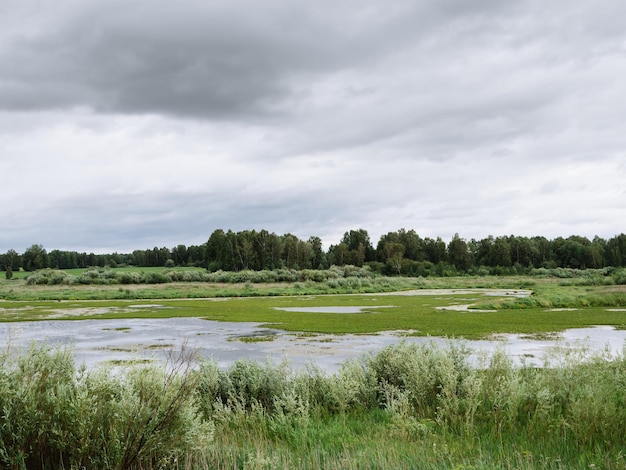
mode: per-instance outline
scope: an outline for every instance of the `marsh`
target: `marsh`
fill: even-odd
[[[0,323],[0,344],[6,348],[25,349],[34,342],[73,349],[77,364],[85,364],[89,369],[101,364],[130,363],[147,360],[164,363],[168,355],[184,346],[195,350],[202,357],[215,359],[220,366],[226,368],[240,359],[269,360],[276,363],[286,360],[292,369],[300,369],[312,364],[329,373],[335,373],[346,360],[377,352],[387,345],[405,342],[446,344],[450,341],[464,344],[473,351],[472,360],[476,363],[499,347],[503,347],[514,361],[541,364],[546,354],[564,348],[581,353],[587,352],[601,352],[608,349],[613,356],[623,353],[626,337],[626,331],[607,326],[571,329],[548,335],[524,335],[502,334],[487,340],[453,340],[441,337],[412,336],[411,332],[403,331],[382,332],[374,334],[335,334],[298,333],[263,327],[261,323],[243,322],[222,322],[193,318],[165,318],[161,319],[71,320],[50,320],[31,322]]]

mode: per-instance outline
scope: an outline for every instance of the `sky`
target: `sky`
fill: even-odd
[[[0,252],[42,244],[44,248],[106,253],[205,243],[214,230],[262,230],[301,237],[320,236],[326,247],[338,243],[346,230],[367,229],[374,246],[382,234],[402,228],[415,230],[420,236],[450,240],[456,232],[465,240],[504,235],[557,237],[574,235],[609,238],[626,231],[626,3],[622,0],[521,0],[509,3],[498,0],[290,0],[56,0],[0,0]]]

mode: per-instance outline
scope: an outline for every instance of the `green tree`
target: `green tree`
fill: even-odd
[[[405,259],[405,253],[406,247],[401,243],[393,242],[389,242],[384,245],[383,250],[386,265],[396,273],[401,274],[403,263]]]
[[[450,263],[455,266],[455,268],[461,271],[467,271],[471,265],[471,258],[467,243],[459,237],[458,232],[453,238],[448,245],[448,259]]]
[[[478,266],[491,266],[491,250],[493,246],[494,242],[494,237],[490,235],[486,238],[482,239],[479,241],[472,240],[468,245],[471,246],[471,250],[474,257],[475,265]]]
[[[16,251],[12,249],[9,249],[4,257],[5,271],[5,275],[6,279],[11,279],[13,275],[13,271],[17,266],[18,255]]]
[[[350,263],[347,261],[348,257],[348,249],[345,243],[342,242],[337,245],[330,245],[328,253],[328,258],[331,265],[342,266]]]
[[[228,270],[232,269],[232,261],[230,255],[229,242],[225,233],[222,229],[216,229],[211,235],[205,246],[205,254],[206,266],[209,271]]]
[[[46,251],[41,244],[34,244],[26,250],[22,256],[22,261],[23,267],[25,271],[34,271],[39,269],[43,269],[48,267],[48,256]]]
[[[507,267],[511,267],[512,263],[511,254],[511,247],[506,237],[497,237],[491,247],[489,255],[489,265],[492,266]]]
[[[296,236],[290,233],[288,233],[282,236],[283,254],[283,260],[285,268],[294,269],[300,267],[298,266],[300,255],[299,251],[300,247],[299,245],[300,241]]]
[[[626,234],[621,234],[613,237],[607,241],[605,249],[606,263],[609,266],[617,267],[621,267],[626,265]]]
[[[444,241],[439,237],[435,240],[428,237],[424,239],[424,247],[426,258],[426,260],[434,264],[438,264],[446,259],[446,245]]]
[[[374,250],[371,244],[369,235],[367,231],[363,229],[356,230],[351,230],[345,233],[341,241],[346,246],[347,252],[345,257],[344,264],[351,264],[357,266],[363,266],[364,262],[374,261]]]
[[[311,264],[313,269],[323,269],[328,266],[326,266],[326,256],[322,248],[322,242],[320,237],[315,236],[311,236],[308,240],[310,246],[312,251],[312,255]]]
[[[184,244],[180,244],[171,249],[171,258],[177,266],[185,266],[188,261],[188,255],[187,248]]]
[[[399,242],[402,243],[405,248],[404,256],[408,259],[416,261],[422,261],[425,259],[424,242],[413,229],[407,231],[403,228],[398,231]]]
[[[271,234],[266,230],[264,229],[256,233],[253,241],[254,245],[255,255],[258,265],[255,269],[263,270],[266,269],[274,269],[271,250],[271,238],[273,234]]]

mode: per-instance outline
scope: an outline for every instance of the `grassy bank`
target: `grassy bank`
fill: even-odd
[[[289,331],[341,334],[404,330],[416,335],[460,337],[471,339],[484,338],[496,333],[514,333],[527,334],[560,331],[571,328],[605,325],[626,328],[626,285],[599,286],[563,285],[558,278],[511,277],[401,278],[341,278],[342,286],[331,286],[326,282],[289,282],[269,284],[245,284],[184,282],[163,284],[111,285],[29,285],[23,280],[0,281],[0,321],[29,321],[49,319],[97,319],[195,317],[221,321],[241,321],[254,322]],[[448,293],[426,289],[455,289],[486,288],[531,289],[533,295],[522,299],[509,295],[488,296],[476,291]],[[277,310],[283,308],[312,307],[355,307],[365,307],[360,313],[306,312]],[[408,289],[430,295],[404,295]],[[454,310],[462,305],[469,306],[466,310]]]
[[[469,367],[467,350],[403,344],[387,348],[376,355],[346,363],[336,375],[326,375],[315,369],[294,373],[284,366],[241,361],[225,371],[210,361],[191,368],[192,357],[173,358],[171,369],[137,367],[116,373],[102,369],[88,372],[75,367],[68,352],[33,349],[24,355],[3,354],[0,372],[0,406],[3,412],[0,434],[0,462],[8,468],[193,468],[205,469],[297,468],[626,468],[626,434],[626,362],[623,356],[613,361],[600,355],[584,362],[580,356],[564,353],[548,358],[545,368],[513,367],[503,352],[496,352],[479,368]]]
[[[545,308],[507,309],[488,311],[454,309],[460,306],[480,303],[492,298],[477,292],[444,295],[433,292],[429,295],[375,294],[274,296],[268,297],[242,297],[215,299],[157,300],[142,301],[132,300],[78,301],[0,301],[0,321],[8,322],[59,319],[75,320],[82,319],[160,318],[192,317],[221,321],[254,322],[285,331],[336,334],[357,333],[374,333],[382,331],[403,331],[414,335],[460,337],[471,339],[484,338],[496,333],[517,333],[526,334],[559,331],[569,328],[609,325],[626,329],[626,308],[586,307],[573,310]],[[286,311],[280,309],[316,309],[322,307],[346,308],[362,307],[359,313],[337,313],[333,311]]]
[[[0,299],[11,300],[103,300],[126,299],[167,299],[221,297],[246,297],[312,294],[365,293],[388,292],[415,289],[448,288],[532,288],[538,283],[554,283],[558,278],[535,278],[531,276],[470,276],[417,278],[380,276],[364,268],[345,266],[321,271],[309,270],[293,270],[224,272],[208,273],[198,268],[178,268],[174,270],[159,268],[106,268],[75,270],[43,270],[32,273],[18,272],[12,280],[7,280],[0,276]]]

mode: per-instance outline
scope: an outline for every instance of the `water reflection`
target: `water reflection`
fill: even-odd
[[[33,342],[44,342],[50,345],[71,347],[74,351],[77,363],[91,368],[103,363],[142,360],[165,361],[171,350],[179,350],[183,344],[198,351],[201,356],[214,358],[221,367],[228,367],[241,358],[278,362],[286,360],[293,369],[302,368],[311,363],[328,372],[334,372],[348,359],[375,352],[387,346],[401,341],[447,345],[448,339],[433,337],[407,337],[398,332],[388,332],[371,335],[309,335],[292,333],[260,327],[260,323],[219,322],[193,318],[174,318],[170,319],[70,320],[0,323],[0,343],[8,347],[25,349]],[[481,358],[491,353],[498,347],[503,347],[514,361],[541,364],[545,355],[562,348],[575,349],[588,348],[590,352],[609,350],[613,356],[622,354],[626,340],[626,331],[605,327],[571,329],[548,338],[516,335],[502,335],[491,341],[462,341],[465,345],[473,350],[472,361],[478,364]]]

